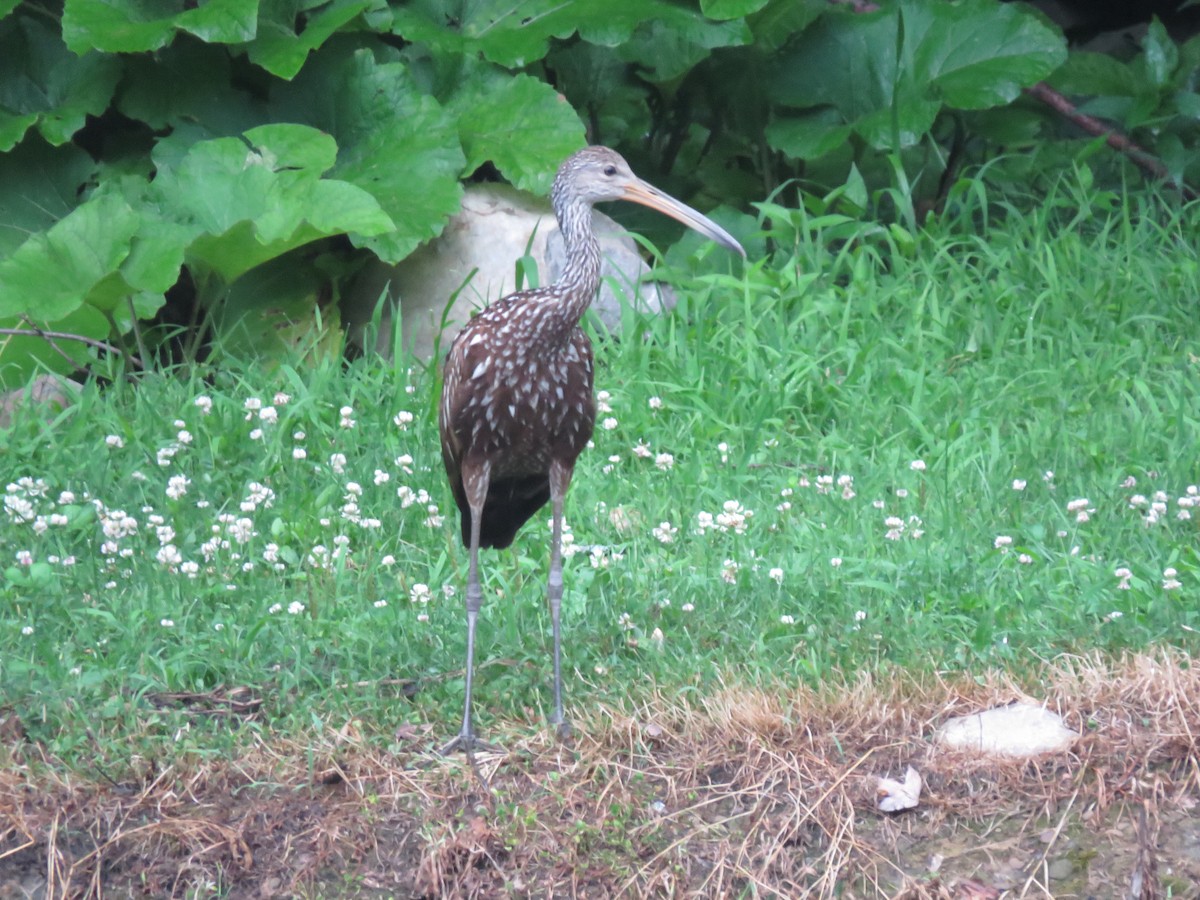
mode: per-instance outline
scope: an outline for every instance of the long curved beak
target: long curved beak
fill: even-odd
[[[661,191],[644,181],[635,178],[624,186],[623,199],[649,207],[675,219],[708,238],[736,252],[745,258],[746,254],[739,242],[726,231],[701,213]]]

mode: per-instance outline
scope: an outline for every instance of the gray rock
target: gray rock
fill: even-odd
[[[80,389],[79,385],[63,377],[49,374],[38,375],[26,388],[15,389],[0,394],[0,429],[7,429],[11,424],[19,408],[27,406],[43,408],[43,419],[50,423],[60,411],[74,405]]]
[[[516,261],[528,253],[536,263],[538,284],[547,285],[559,276],[566,262],[563,242],[548,202],[502,184],[474,185],[466,188],[460,212],[451,219],[440,237],[424,245],[395,267],[379,262],[367,266],[345,294],[343,308],[351,338],[362,345],[364,328],[381,297],[388,297],[375,350],[385,354],[391,351],[392,315],[396,304],[400,307],[404,346],[418,358],[431,359],[437,346],[443,350],[472,313],[516,289]],[[638,253],[637,245],[618,224],[600,212],[592,212],[604,259],[601,292],[592,307],[607,330],[618,333],[623,302],[653,314],[673,307],[676,299],[667,287],[647,280],[650,271]]]
[[[976,714],[951,719],[938,730],[936,738],[939,743],[952,748],[975,750],[983,754],[1019,758],[1066,750],[1080,737],[1078,733],[1066,727],[1058,715],[1037,704],[1026,702],[1018,702],[1008,706],[990,709]]]

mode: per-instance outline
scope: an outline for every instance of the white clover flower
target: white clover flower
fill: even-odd
[[[676,534],[678,533],[678,529],[669,522],[665,521],[652,529],[653,536],[662,543],[667,544],[673,542]]]
[[[125,446],[123,438],[118,435],[110,434],[105,437],[105,444],[111,448],[120,449]]]
[[[288,606],[287,611],[289,614],[294,616],[304,612],[305,606],[301,601],[292,601]]]
[[[227,526],[227,533],[239,544],[245,544],[254,536],[253,523],[249,518],[241,517],[234,520]]]
[[[160,620],[160,625],[165,628],[174,628],[175,623],[172,619],[168,618],[164,618]]]
[[[749,520],[754,515],[753,511],[745,509],[737,500],[728,500],[723,503],[722,512],[718,513],[715,520],[718,528],[723,531],[733,530],[737,534],[744,534]]]
[[[910,462],[910,469],[914,471],[926,471],[926,463],[920,459],[916,459]]]
[[[199,395],[193,402],[194,406],[199,410],[202,415],[207,415],[211,413],[213,402],[210,396],[204,395]]]
[[[650,447],[641,440],[639,440],[638,444],[631,449],[635,457],[649,459],[653,454]]]
[[[243,409],[248,413],[256,413],[262,408],[263,404],[261,399],[256,397],[246,398],[243,404]],[[248,415],[246,417],[248,421],[252,417]]]
[[[339,411],[339,426],[346,429],[354,428],[357,422],[353,417],[354,410],[349,406],[342,406]]]
[[[23,523],[35,520],[36,516],[35,509],[32,503],[24,497],[13,494],[6,494],[3,499],[3,506],[8,517],[18,523]]]
[[[1027,485],[1027,481],[1023,479],[1014,479],[1011,486],[1014,491],[1024,491]]]
[[[246,498],[241,504],[241,510],[247,512],[253,511],[259,507],[268,508],[272,506],[275,496],[275,492],[267,486],[257,482],[253,482],[248,485]]]
[[[665,452],[655,455],[655,464],[657,468],[663,471],[668,471],[674,466],[674,458],[672,454]]]
[[[601,424],[603,429],[611,431],[617,428],[619,423],[615,417],[610,416],[603,419]]]
[[[1006,553],[1013,543],[1013,539],[1011,536],[1003,535],[998,535],[994,540],[994,548],[999,550]]]
[[[1178,573],[1176,569],[1172,567],[1168,567],[1163,570],[1163,577],[1162,586],[1163,590],[1177,590],[1183,585],[1177,578]]]
[[[835,568],[841,567],[843,563],[843,558],[836,556],[830,558],[830,565]]]
[[[432,592],[429,586],[423,583],[415,583],[410,590],[410,602],[422,604],[426,604],[432,599]]]
[[[648,399],[648,405],[651,410],[658,410],[663,408],[663,402],[661,398],[657,396],[653,396]]]
[[[278,420],[278,412],[275,406],[267,406],[258,411],[258,415],[259,419],[266,424],[276,424]]]
[[[185,429],[181,429],[177,434],[177,441],[182,445],[187,445],[191,443],[193,439],[192,433]]]
[[[329,456],[329,464],[333,473],[339,475],[344,474],[347,461],[346,457],[343,453],[335,452]]]
[[[396,561],[394,555],[388,554],[380,558],[380,565],[385,567],[389,567],[394,565]]]
[[[304,460],[307,456],[307,452],[305,448],[301,447],[295,447],[292,451],[292,457],[296,460]]]
[[[387,483],[391,477],[390,473],[379,469],[375,469],[373,477],[373,483],[377,486]]]
[[[782,568],[778,567],[769,568],[768,576],[770,579],[781,585],[784,577],[784,572]]]
[[[291,396],[285,392],[279,391],[274,394],[273,403],[277,406],[283,406],[288,404],[291,400]]]
[[[389,605],[386,599],[380,599],[373,602],[374,607],[378,609],[385,608]]]
[[[596,393],[597,411],[601,413],[606,413],[611,412],[611,407],[609,403],[611,399],[611,394],[606,390],[602,390]]]
[[[795,619],[792,615],[786,614],[781,615],[779,620],[781,624],[787,625],[791,625],[795,624]]]
[[[409,425],[414,421],[414,414],[406,410],[400,410],[393,418],[393,422],[399,429],[403,431],[407,430]]]
[[[735,561],[731,559],[725,559],[722,565],[721,577],[727,584],[735,584],[740,565]]]
[[[35,629],[30,625],[26,625],[21,628],[21,634],[24,636],[29,636],[33,634]]]
[[[281,603],[276,603],[268,608],[269,614],[276,614],[282,611],[283,608]]]

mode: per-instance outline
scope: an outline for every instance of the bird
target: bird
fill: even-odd
[[[563,708],[560,611],[563,592],[562,547],[564,503],[577,459],[592,436],[595,419],[592,346],[579,324],[599,287],[601,256],[592,225],[593,204],[624,199],[655,209],[745,257],[745,251],[736,239],[710,219],[637,177],[620,154],[604,146],[588,146],[566,158],[556,173],[550,199],[565,244],[566,263],[560,277],[548,286],[518,291],[495,302],[470,319],[452,341],[444,365],[439,414],[439,432],[443,461],[460,516],[462,543],[470,551],[465,599],[466,625],[465,699],[460,733],[440,750],[444,754],[482,747],[473,725],[472,702],[476,625],[482,602],[479,566],[480,549],[510,547],[519,529],[549,501],[551,505],[551,550],[547,593],[553,640],[554,709],[550,721],[560,739],[568,739],[572,730]]]

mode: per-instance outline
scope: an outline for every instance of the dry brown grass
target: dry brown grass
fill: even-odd
[[[541,733],[509,734],[506,755],[478,756],[476,773],[461,759],[430,755],[435,734],[407,728],[387,752],[363,740],[355,723],[301,745],[282,740],[252,747],[238,760],[180,761],[131,773],[115,784],[86,779],[39,757],[37,747],[17,742],[0,774],[0,898],[6,883],[43,886],[47,897],[182,896],[211,887],[232,896],[706,896],[973,898],[1054,896],[1052,863],[1081,833],[1128,843],[1128,854],[1110,853],[1088,873],[1113,889],[1096,895],[1153,897],[1165,869],[1180,875],[1175,896],[1185,896],[1188,879],[1200,879],[1200,860],[1166,859],[1158,837],[1163,817],[1195,827],[1195,797],[1200,789],[1200,671],[1178,653],[1166,650],[1113,662],[1097,657],[1059,659],[1041,668],[1042,699],[1084,735],[1071,753],[1020,763],[981,759],[936,748],[928,738],[944,719],[1026,696],[1018,683],[999,672],[977,681],[864,677],[851,684],[814,690],[781,682],[766,690],[729,681],[721,691],[687,703],[653,693],[611,708],[575,711],[580,737],[567,749]],[[919,810],[889,817],[875,810],[876,776],[901,774],[910,763],[922,773],[927,787]],[[1020,856],[1020,879],[998,886],[987,863]]]

